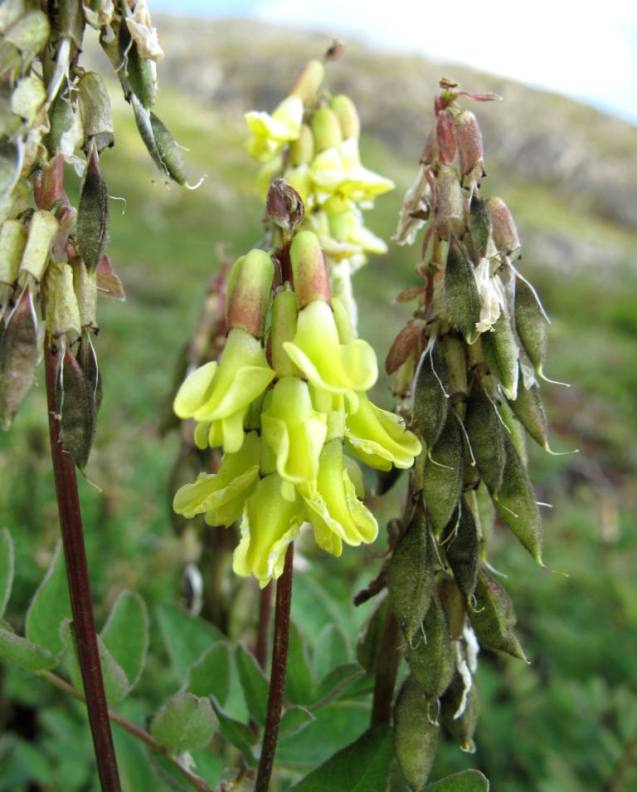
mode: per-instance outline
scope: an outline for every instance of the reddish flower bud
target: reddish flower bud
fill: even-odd
[[[263,336],[266,315],[269,307],[274,268],[273,260],[266,252],[254,248],[245,256],[236,260],[230,275],[228,285],[227,312],[228,329],[240,328],[257,338]]]
[[[442,111],[437,115],[436,128],[436,136],[439,152],[439,160],[444,164],[452,164],[456,156],[456,138],[454,132],[454,120],[450,112]]]
[[[455,118],[455,132],[460,162],[461,174],[464,176],[470,173],[479,165],[481,165],[483,158],[483,144],[481,131],[476,117],[471,111],[464,111]]]
[[[302,221],[304,217],[304,204],[298,192],[281,178],[273,180],[268,192],[266,203],[266,211],[270,220],[285,231],[293,231]]]
[[[299,303],[299,308],[303,308],[312,301],[318,299],[328,302],[331,296],[329,286],[326,266],[318,238],[312,231],[302,231],[295,236],[290,248],[290,257],[293,275],[294,287]]]
[[[487,209],[491,218],[493,239],[499,252],[505,255],[509,255],[520,247],[520,242],[515,221],[509,209],[503,200],[498,197],[491,197],[486,202]]]

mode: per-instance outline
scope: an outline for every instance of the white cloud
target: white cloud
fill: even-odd
[[[637,120],[637,4],[632,0],[607,0],[600,4],[562,0],[535,0],[531,3],[508,0],[456,0],[452,3],[405,0],[378,1],[309,0],[260,0],[256,12],[262,19],[318,29],[335,36],[352,35],[387,49],[419,52],[441,61],[464,63],[491,72],[583,99]]]

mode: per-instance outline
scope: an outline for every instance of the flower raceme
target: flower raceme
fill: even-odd
[[[229,525],[240,520],[241,539],[234,556],[235,573],[255,576],[262,587],[281,574],[286,547],[297,537],[304,523],[311,523],[317,545],[331,554],[341,555],[343,543],[354,546],[375,541],[378,530],[376,520],[363,503],[362,478],[355,462],[344,450],[376,469],[409,468],[420,451],[420,442],[396,417],[375,406],[366,394],[378,377],[377,357],[369,344],[356,336],[342,303],[330,296],[325,265],[318,237],[308,230],[296,233],[289,248],[292,282],[282,285],[271,300],[274,265],[270,255],[256,249],[237,261],[229,279],[227,305],[228,335],[219,362],[207,363],[189,374],[176,395],[173,409],[180,418],[195,420],[195,440],[198,447],[222,446],[223,454],[217,474],[201,473],[195,482],[181,487],[174,498],[174,510],[188,518],[202,513],[210,525]]]

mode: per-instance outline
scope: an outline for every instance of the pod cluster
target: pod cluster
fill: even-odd
[[[58,354],[57,399],[64,445],[81,469],[87,463],[101,397],[101,386],[93,339],[97,329],[96,306],[98,292],[121,300],[125,295],[106,253],[108,238],[108,190],[99,164],[102,151],[114,144],[113,123],[109,94],[102,73],[84,69],[80,62],[84,33],[87,25],[99,30],[100,41],[133,108],[141,135],[162,172],[180,183],[186,182],[175,141],[151,110],[156,90],[155,62],[163,55],[145,2],[113,4],[110,0],[41,2],[33,0],[6,0],[0,9],[0,299],[0,423],[9,428],[32,384],[39,354],[40,324],[46,328],[47,344]],[[65,164],[71,164],[81,177],[78,206],[72,205],[65,191]]]
[[[422,445],[398,417],[375,406],[366,395],[378,377],[376,355],[370,345],[355,334],[342,302],[331,296],[323,251],[316,233],[304,230],[292,234],[290,245],[271,254],[256,248],[237,260],[229,274],[226,303],[227,338],[219,359],[191,371],[175,396],[174,409],[179,418],[194,420],[194,441],[199,449],[219,447],[223,452],[217,474],[201,473],[195,482],[181,487],[174,496],[174,510],[188,518],[204,513],[207,524],[224,525],[240,522],[241,540],[233,555],[236,574],[255,576],[262,587],[281,574],[286,549],[307,522],[311,524],[317,546],[338,557],[344,544],[355,546],[375,541],[378,530],[376,520],[364,504],[360,461],[376,469],[410,468]]]
[[[350,98],[344,95],[332,96],[322,89],[325,70],[323,62],[314,59],[306,65],[289,94],[272,113],[250,112],[245,115],[251,135],[245,146],[252,157],[263,163],[257,182],[259,192],[264,199],[274,178],[281,177],[297,191],[305,206],[305,218],[301,228],[314,231],[319,238],[328,264],[332,293],[343,301],[355,323],[356,313],[350,280],[350,275],[366,263],[366,253],[385,253],[387,249],[385,242],[373,234],[364,224],[363,211],[372,208],[374,198],[394,188],[393,182],[363,166],[359,152],[360,122],[356,107]]]
[[[402,631],[410,673],[395,704],[396,750],[403,772],[412,789],[422,789],[431,768],[441,722],[465,750],[472,750],[477,701],[473,678],[479,646],[525,659],[514,630],[515,618],[512,603],[487,563],[488,539],[496,520],[507,526],[537,562],[542,563],[542,525],[536,495],[527,472],[526,434],[548,451],[547,424],[539,387],[546,352],[547,318],[535,291],[514,264],[520,245],[514,219],[503,200],[481,195],[480,182],[484,175],[482,137],[475,114],[459,107],[458,97],[468,95],[445,82],[435,104],[436,120],[424,149],[416,182],[406,194],[395,238],[401,244],[411,244],[422,227],[421,259],[417,268],[424,284],[404,291],[398,299],[418,302],[412,318],[395,339],[385,362],[410,427],[422,442],[423,450],[415,465],[411,481],[413,504],[387,570],[389,600]]]

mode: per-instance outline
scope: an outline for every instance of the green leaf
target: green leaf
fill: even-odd
[[[302,635],[295,623],[291,621],[285,688],[286,697],[295,704],[306,704],[311,701],[314,684],[308,660],[307,651]]]
[[[198,697],[188,693],[179,693],[164,704],[152,720],[151,727],[151,733],[158,741],[173,753],[177,753],[203,747],[209,742],[218,724],[212,705],[208,699]]]
[[[112,608],[106,623],[101,633],[102,641],[113,659],[125,673],[128,680],[128,687],[130,691],[139,680],[145,664],[148,649],[149,631],[149,621],[147,609],[143,600],[138,594],[128,591],[122,591]]]
[[[321,680],[315,691],[313,702],[313,707],[323,706],[337,698],[343,693],[357,680],[365,676],[365,671],[356,663],[349,663],[342,666],[336,667]]]
[[[354,742],[337,752],[324,763],[291,788],[290,792],[334,792],[334,790],[348,790],[348,792],[386,792],[389,767],[393,751],[391,728],[384,725],[368,730]]]
[[[220,704],[224,704],[228,696],[230,685],[230,653],[226,643],[218,643],[208,649],[204,654],[190,669],[185,688],[196,696],[209,696],[213,695]]]
[[[7,629],[0,628],[0,660],[9,663],[14,663],[30,671],[38,672],[54,668],[57,664],[57,658],[45,649],[18,635]]]
[[[253,656],[245,650],[240,644],[236,649],[235,656],[239,678],[248,710],[250,716],[260,724],[264,724],[266,716],[269,685],[268,680]]]
[[[9,599],[12,587],[14,570],[14,548],[12,538],[7,528],[0,531],[0,619],[3,616]]]
[[[240,750],[248,760],[251,765],[256,763],[253,751],[253,746],[256,741],[256,734],[245,724],[227,715],[213,697],[211,701],[219,722],[219,730],[223,737],[234,746]]]
[[[341,628],[334,624],[327,624],[321,631],[317,639],[313,657],[313,671],[315,678],[321,679],[337,666],[347,664],[351,659],[347,637]]]
[[[437,792],[488,792],[490,785],[488,779],[480,772],[474,769],[470,769],[465,771],[448,776],[432,784],[426,786],[426,790],[431,790]]]
[[[113,657],[105,645],[100,636],[97,636],[98,648],[107,702],[111,705],[119,703],[126,697],[130,690],[129,680],[125,672]],[[68,660],[69,672],[73,685],[80,691],[84,691],[75,638],[71,620],[65,619],[60,626],[60,639],[66,650],[66,655]]]
[[[157,616],[163,639],[172,663],[179,678],[183,682],[186,678],[190,667],[199,660],[205,651],[212,645],[223,639],[222,633],[212,625],[200,619],[189,614],[182,609],[172,605],[164,605],[157,610]]]
[[[34,643],[43,647],[54,654],[61,653],[63,646],[59,630],[62,620],[71,616],[70,603],[61,542],[58,542],[48,570],[33,598],[27,611],[25,633],[27,638]]]
[[[283,714],[280,723],[279,732],[281,737],[290,736],[298,733],[315,720],[314,716],[306,707],[290,706]]]

